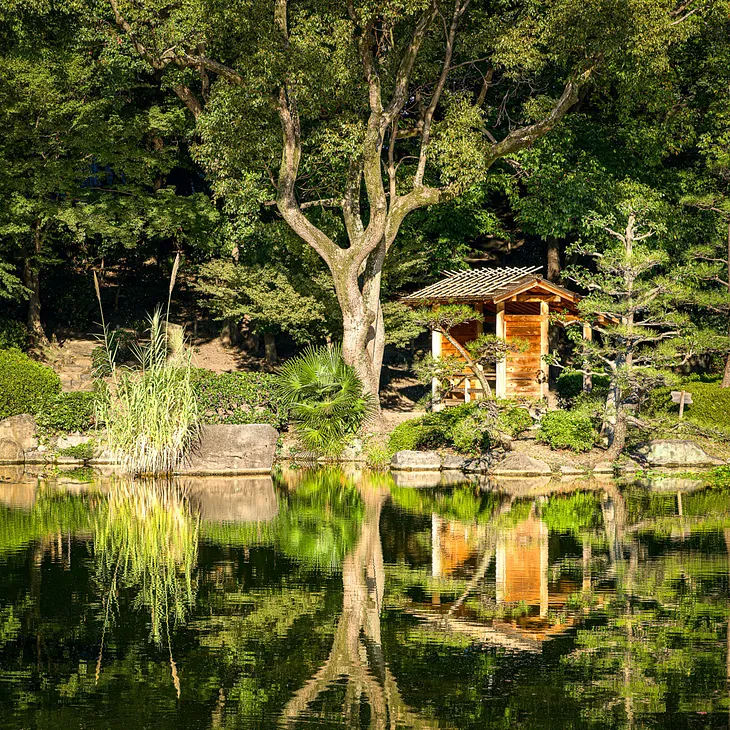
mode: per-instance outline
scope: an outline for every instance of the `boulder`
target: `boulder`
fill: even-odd
[[[18,464],[24,462],[24,451],[16,441],[6,438],[0,438],[0,464]]]
[[[560,467],[560,473],[567,476],[580,475],[586,474],[588,471],[588,467],[579,467],[568,465],[564,465]]]
[[[444,454],[442,457],[442,468],[445,470],[459,470],[463,471],[470,459],[467,457],[451,454]]]
[[[547,463],[539,459],[534,458],[526,454],[512,452],[491,470],[491,474],[505,476],[534,476],[547,475],[551,474],[551,468]]]
[[[279,434],[272,426],[264,424],[217,424],[201,426],[198,442],[193,447],[178,471],[185,474],[267,474],[271,472]]]
[[[723,464],[723,462],[710,456],[697,444],[688,440],[668,440],[658,439],[638,444],[633,451],[632,455],[644,465],[652,467],[702,467]]]
[[[391,470],[414,471],[439,471],[442,466],[442,461],[440,455],[433,451],[426,451],[404,450],[395,453],[391,459]]]
[[[3,419],[0,423],[0,440],[8,440],[16,442],[23,451],[27,451],[38,447],[37,426],[34,417],[28,414],[22,414]]]

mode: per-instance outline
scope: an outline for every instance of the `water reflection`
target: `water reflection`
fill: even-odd
[[[391,476],[323,470],[286,472],[275,479],[222,478],[161,483],[71,479],[0,485],[0,727],[162,727],[184,728],[267,727],[649,728],[728,727],[730,664],[730,488],[677,479],[622,485],[610,481],[484,480],[427,488],[396,483]]]

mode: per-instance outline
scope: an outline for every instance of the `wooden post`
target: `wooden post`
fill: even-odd
[[[477,336],[483,335],[484,325],[483,303],[479,302],[474,305],[475,312],[476,310],[479,316],[476,321],[477,332]],[[486,393],[482,393],[482,396],[475,395],[475,399],[486,398]],[[477,365],[478,369],[482,366]],[[476,387],[479,388],[479,383]]]
[[[549,303],[546,301],[540,301],[540,367],[542,375],[540,386],[540,393],[542,398],[547,397],[549,385],[548,379],[549,367],[542,358],[549,353],[549,341],[548,337],[549,331]]]
[[[506,382],[507,378],[506,359],[502,359],[496,363],[496,383],[495,394],[497,398],[506,398]],[[505,313],[505,302],[496,303],[496,314],[495,333],[498,338],[506,340]]]
[[[683,389],[680,394],[679,411],[679,420],[683,419],[683,417],[685,402],[686,393]]]
[[[434,377],[432,380],[432,390],[433,410],[436,411],[442,410],[443,405],[440,401],[440,384],[438,378]],[[432,331],[432,356],[435,358],[440,358],[442,349],[442,336],[440,332]]]
[[[465,403],[469,403],[471,399],[470,396],[470,378],[467,371],[466,376],[464,380],[464,397]]]
[[[592,341],[592,327],[590,323],[584,322],[582,326],[583,339],[588,342]],[[591,392],[592,388],[592,375],[583,373],[583,391],[587,393]],[[584,368],[586,369],[587,363],[584,363]]]

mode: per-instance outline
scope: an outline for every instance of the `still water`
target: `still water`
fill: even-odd
[[[513,480],[424,488],[381,474],[320,470],[284,472],[272,479],[200,479],[168,484],[141,484],[77,474],[54,480],[0,484],[0,729],[37,729],[380,728],[730,728],[730,560],[730,487],[680,479],[624,484],[590,481]]]

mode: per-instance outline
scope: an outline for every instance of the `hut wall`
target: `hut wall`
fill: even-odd
[[[540,314],[505,314],[505,339],[509,342],[515,340],[522,340],[528,343],[528,347],[525,351],[508,355],[506,359],[506,395],[538,398],[542,397],[542,390],[540,382],[541,364],[541,323],[542,319]]]

